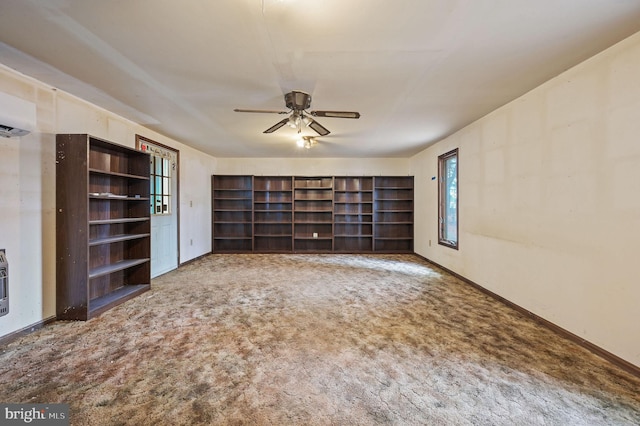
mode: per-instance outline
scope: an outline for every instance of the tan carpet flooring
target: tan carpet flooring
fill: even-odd
[[[8,402],[70,403],[72,425],[184,425],[207,424],[302,425],[640,425],[640,380],[560,337],[413,255],[211,255],[154,280],[150,291],[88,322],[57,322],[0,349],[0,401]]]

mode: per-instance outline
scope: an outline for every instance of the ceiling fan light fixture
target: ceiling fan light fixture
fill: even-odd
[[[302,138],[297,140],[297,143],[298,147],[307,149],[311,149],[313,146],[317,144],[317,140],[314,137],[310,136],[303,136]]]
[[[301,132],[303,120],[300,114],[296,113],[294,113],[289,119],[288,123],[287,123],[291,128],[296,129],[297,129],[297,133]]]

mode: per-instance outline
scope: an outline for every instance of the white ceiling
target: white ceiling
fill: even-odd
[[[179,0],[1,0],[0,5],[0,63],[69,92],[202,151],[221,157],[406,157],[417,152],[600,51],[640,30],[640,0]],[[271,135],[261,133],[285,116],[270,114],[236,113],[233,108],[285,110],[283,94],[298,89],[312,94],[311,109],[360,111],[361,119],[317,118],[331,133],[310,151],[295,147],[296,131],[285,126]],[[309,128],[302,134],[314,135]]]

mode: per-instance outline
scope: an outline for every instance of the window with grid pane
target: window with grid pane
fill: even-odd
[[[160,156],[150,155],[150,170],[151,174],[150,185],[150,204],[151,214],[156,215],[167,214],[171,214],[171,175],[173,167],[172,161],[168,158],[164,158]]]
[[[458,249],[458,149],[455,149],[438,157],[439,183],[439,244]]]

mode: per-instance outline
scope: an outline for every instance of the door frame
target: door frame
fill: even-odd
[[[141,151],[142,142],[144,142],[172,151],[176,153],[176,213],[176,242],[177,268],[180,268],[180,151],[175,148],[158,142],[138,134],[136,134],[136,149]]]

